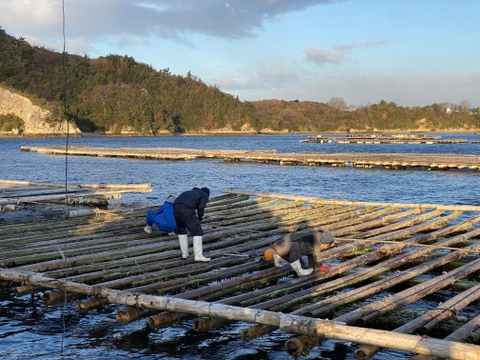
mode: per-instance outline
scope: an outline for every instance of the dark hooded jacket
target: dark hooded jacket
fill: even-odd
[[[200,188],[194,187],[193,189],[184,192],[179,195],[174,202],[174,204],[182,204],[187,206],[197,211],[197,214],[199,221],[202,221],[204,214],[205,209],[209,199],[210,192],[208,188]]]

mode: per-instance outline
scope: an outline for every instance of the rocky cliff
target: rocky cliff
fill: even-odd
[[[35,105],[27,98],[0,87],[0,115],[4,115],[13,114],[23,120],[24,124],[24,129],[21,135],[28,136],[62,136],[67,135],[67,130],[70,135],[80,136],[81,132],[74,124],[69,123],[68,129],[66,122],[47,122],[46,120],[50,115],[50,111],[41,108]],[[9,135],[19,135],[17,131],[12,131]]]

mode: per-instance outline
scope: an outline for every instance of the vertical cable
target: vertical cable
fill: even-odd
[[[65,19],[65,0],[62,0],[62,26],[63,40],[62,63],[63,77],[64,81],[63,86],[63,114],[65,118],[66,126],[66,134],[65,157],[65,191],[67,207],[67,215],[69,218],[69,209],[68,186],[68,158],[69,136],[69,126],[67,110],[67,83],[66,60],[67,53],[66,52],[66,42]],[[64,300],[62,315],[62,320],[63,330],[61,344],[61,348],[60,353],[63,354],[64,344],[64,340],[66,332],[66,324],[65,315],[67,303],[66,283],[68,274],[66,271],[65,277]],[[66,248],[68,236],[68,226],[67,231],[65,238],[63,252],[61,252],[62,256],[67,263],[66,252]]]

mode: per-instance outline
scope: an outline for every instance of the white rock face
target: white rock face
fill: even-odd
[[[9,91],[0,87],[0,115],[5,115],[12,114],[17,116],[24,121],[24,130],[23,135],[66,135],[68,130],[69,134],[79,135],[81,132],[74,124],[70,123],[67,130],[67,122],[48,123],[44,120],[50,115],[50,111],[41,108],[35,105],[27,98]],[[14,130],[11,134],[16,135]]]

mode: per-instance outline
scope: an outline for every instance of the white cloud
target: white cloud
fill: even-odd
[[[340,63],[343,57],[343,52],[337,51],[329,51],[325,49],[319,48],[311,48],[304,51],[306,60],[314,63],[318,65],[322,65],[330,63],[331,64],[335,64]]]

